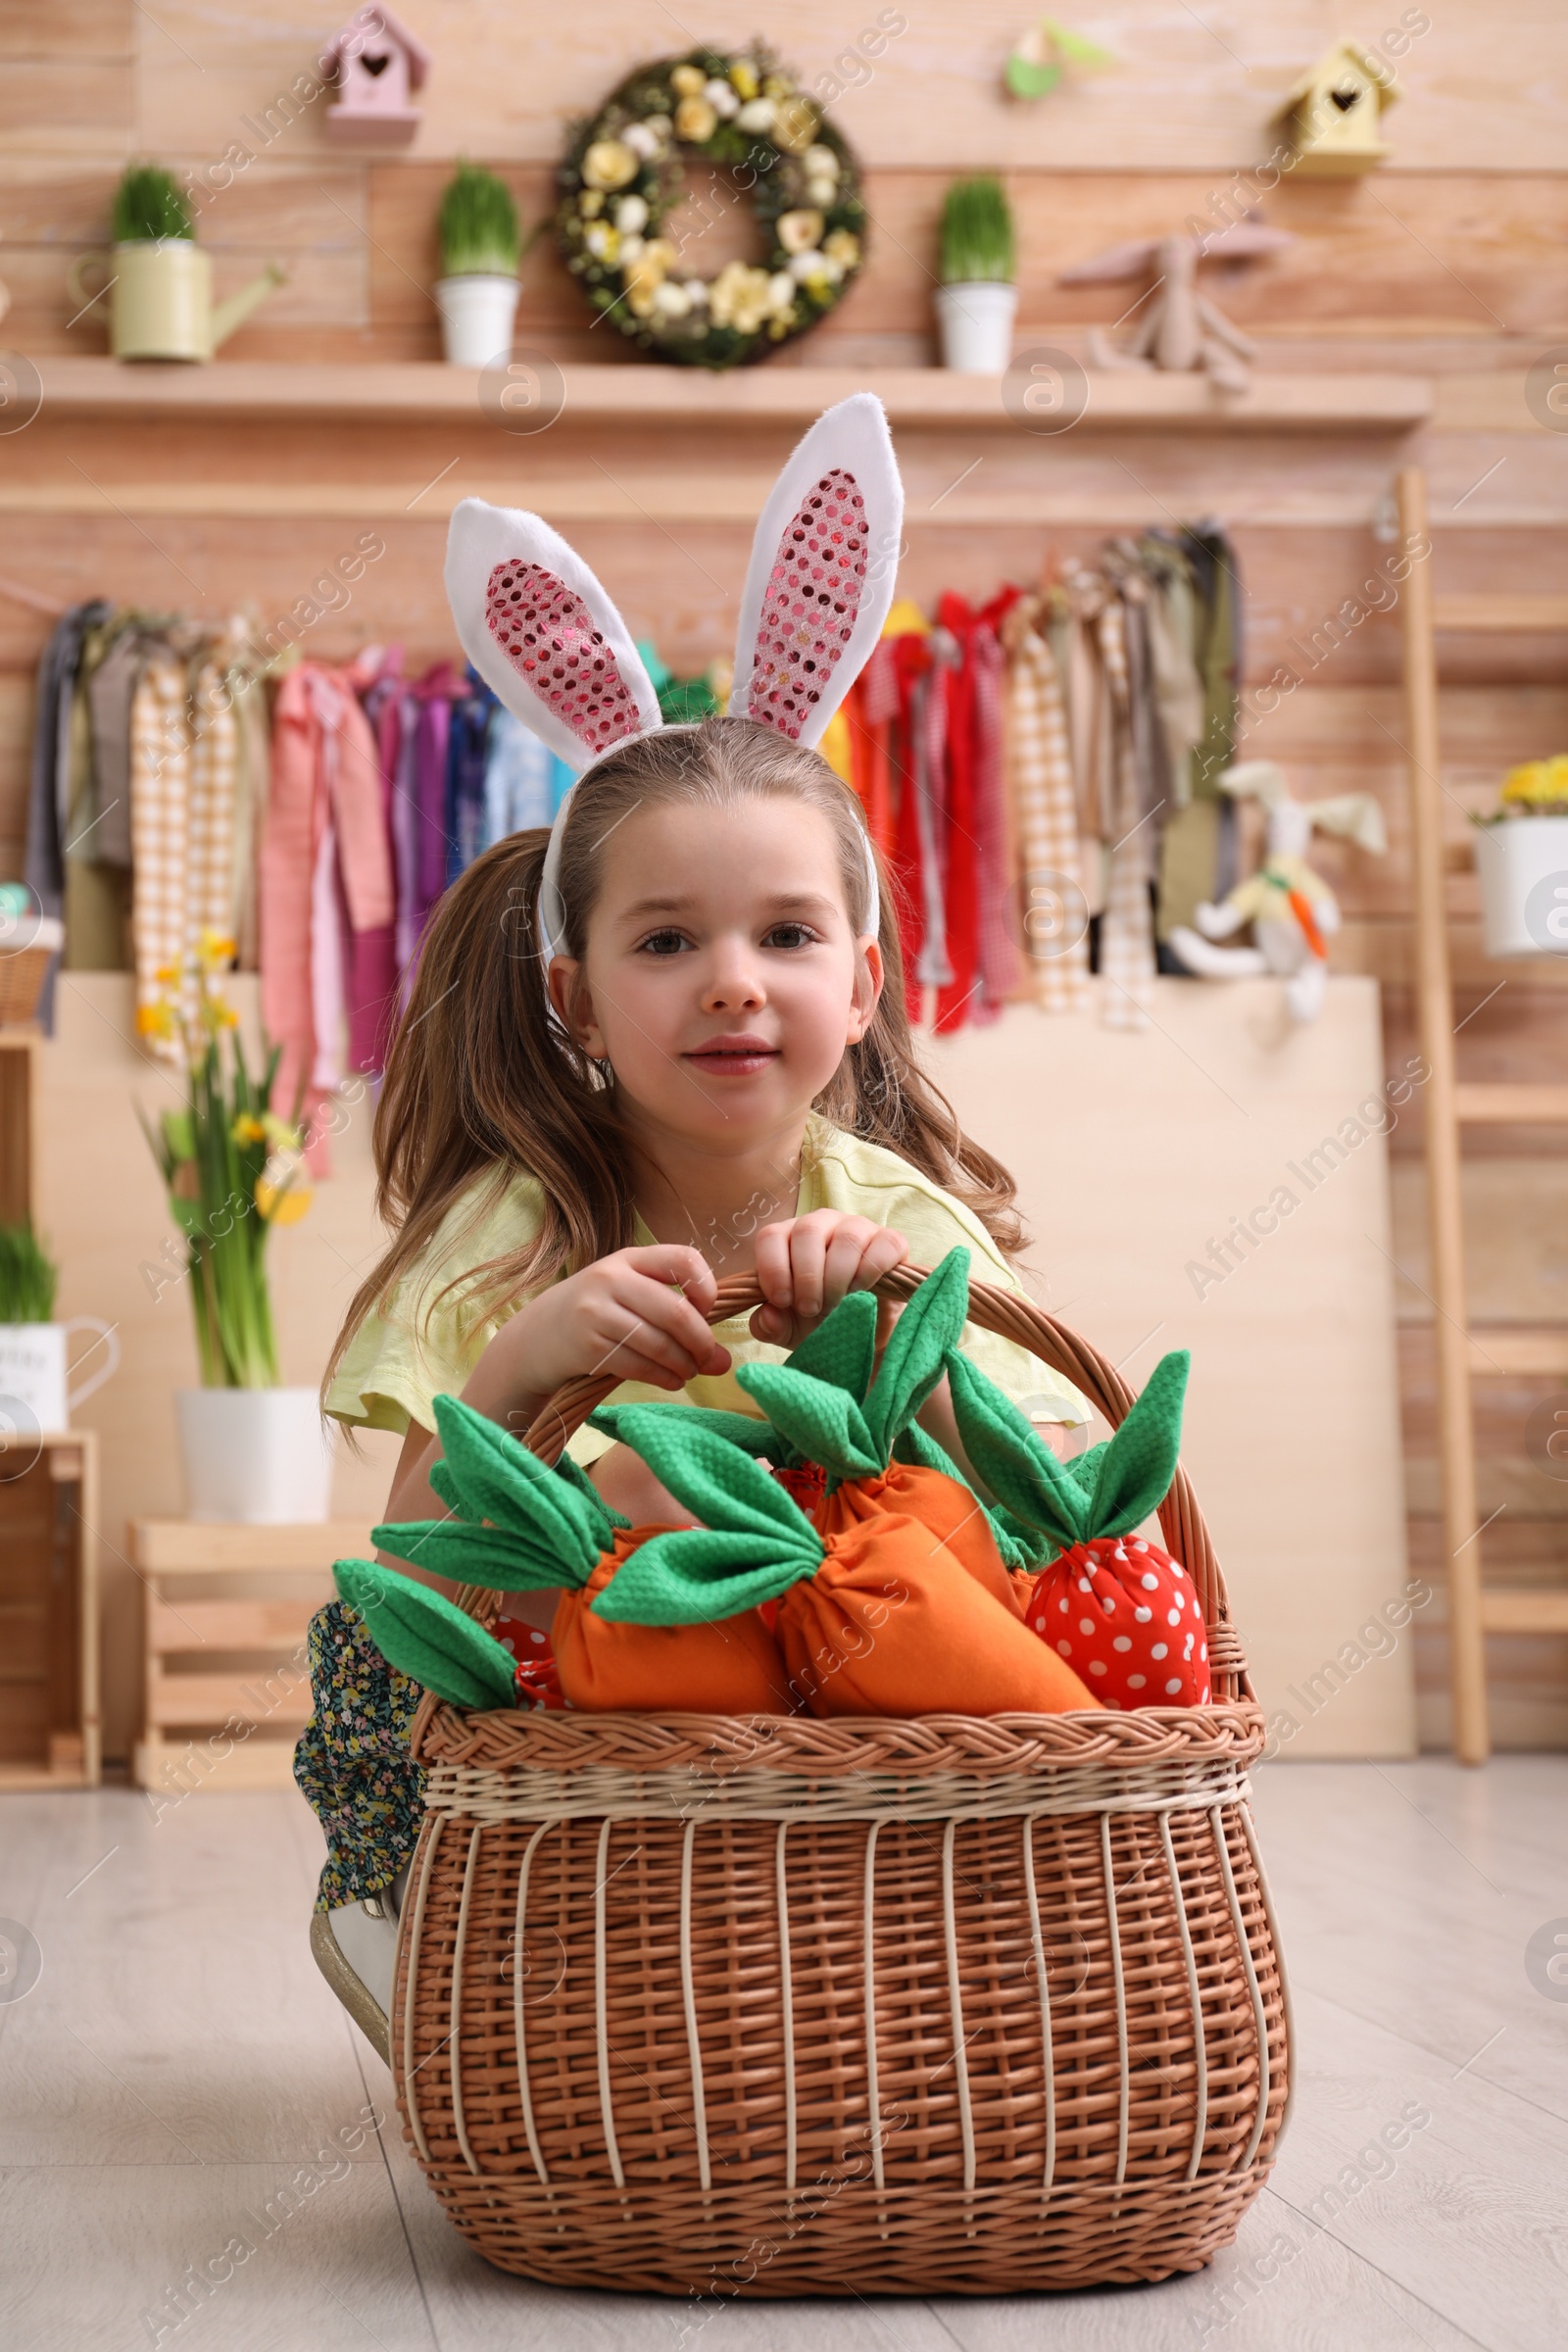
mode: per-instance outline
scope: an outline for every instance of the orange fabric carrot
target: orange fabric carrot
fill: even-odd
[[[741,1715],[796,1712],[777,1642],[754,1611],[744,1607],[732,1621],[712,1609],[676,1626],[615,1624],[594,1613],[590,1604],[644,1543],[667,1529],[616,1527],[590,1484],[552,1472],[514,1438],[461,1401],[443,1396],[434,1402],[446,1458],[430,1474],[438,1494],[466,1515],[437,1522],[377,1527],[373,1532],[377,1546],[461,1581],[507,1592],[564,1588],[553,1617],[551,1648],[564,1703],[583,1711],[704,1712]]]
[[[611,1547],[598,1557],[580,1588],[564,1592],[552,1620],[552,1642],[562,1690],[568,1706],[581,1711],[704,1712],[734,1716],[798,1713],[779,1645],[755,1609],[679,1625],[615,1622],[594,1611],[593,1603],[641,1545],[669,1530],[644,1527],[615,1533]]]
[[[897,1322],[870,1386],[876,1308],[869,1294],[850,1294],[828,1320],[860,1331],[864,1371],[858,1385],[806,1377],[794,1364],[740,1366],[736,1378],[797,1452],[826,1467],[830,1483],[825,1498],[810,1516],[822,1536],[839,1536],[882,1513],[902,1514],[928,1528],[993,1600],[1016,1614],[1019,1602],[990,1516],[937,1445],[917,1430],[915,1415],[943,1375],[947,1353],[956,1343],[967,1313],[968,1252],[957,1247],[946,1256],[915,1294]],[[915,1453],[913,1461],[897,1459],[895,1448]]]
[[[691,1408],[673,1417],[634,1405],[619,1412],[617,1431],[703,1524],[642,1541],[589,1604],[592,1614],[616,1624],[679,1626],[700,1623],[777,1599],[776,1634],[794,1691],[818,1716],[1056,1713],[1100,1705],[1072,1671],[1022,1625],[1010,1606],[990,1597],[928,1528],[905,1514],[875,1508],[841,1532],[822,1537],[759,1462],[704,1426],[704,1414]]]

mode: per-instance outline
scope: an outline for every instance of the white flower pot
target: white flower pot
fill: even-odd
[[[33,1324],[0,1324],[0,1433],[54,1436],[69,1429],[70,1409],[95,1392],[119,1368],[120,1343],[113,1329],[96,1317],[76,1317],[61,1323]],[[81,1352],[81,1361],[95,1360],[91,1373],[74,1388],[68,1388],[68,1359],[72,1335],[81,1330],[98,1333],[99,1347]]]
[[[193,1521],[255,1524],[321,1523],[329,1517],[332,1458],[316,1390],[305,1388],[259,1390],[212,1388],[177,1392],[175,1399],[189,1517]]]
[[[509,276],[474,273],[444,278],[436,283],[434,292],[442,321],[445,358],[449,365],[480,369],[493,360],[511,351],[519,288],[518,280]]]
[[[942,365],[949,369],[997,376],[1004,375],[1012,357],[1012,332],[1018,298],[1015,284],[996,280],[963,282],[940,286],[936,296],[942,345]]]
[[[1568,815],[1507,817],[1476,828],[1476,862],[1481,885],[1487,951],[1494,958],[1568,954]]]

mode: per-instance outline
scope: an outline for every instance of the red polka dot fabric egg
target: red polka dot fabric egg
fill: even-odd
[[[564,1710],[566,1703],[560,1686],[558,1667],[546,1633],[522,1620],[507,1616],[498,1617],[492,1629],[493,1637],[514,1661],[514,1685],[515,1702],[519,1709]]]
[[[1057,1651],[1107,1708],[1129,1711],[1148,1706],[1187,1706],[1210,1703],[1210,1677],[1205,1624],[1191,1576],[1156,1544],[1129,1536],[1095,1538],[1067,1548],[1035,1577],[1026,1611],[1027,1625]]]

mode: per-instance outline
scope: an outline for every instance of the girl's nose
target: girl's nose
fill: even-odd
[[[704,1010],[711,1012],[760,1009],[767,999],[762,976],[748,941],[720,942],[715,945],[703,995]]]

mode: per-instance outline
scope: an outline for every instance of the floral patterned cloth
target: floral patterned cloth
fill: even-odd
[[[312,1619],[307,1640],[315,1710],[295,1750],[295,1782],[320,1820],[327,1841],[327,1859],[320,1878],[316,1908],[326,1911],[388,1887],[414,1851],[422,1811],[423,1772],[410,1754],[409,1741],[422,1688],[389,1665],[374,1645],[358,1611],[334,1599]]]

